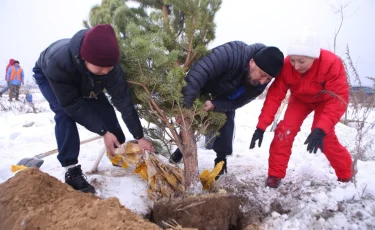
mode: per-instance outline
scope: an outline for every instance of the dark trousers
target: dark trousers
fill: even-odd
[[[228,121],[223,125],[219,131],[220,135],[216,137],[213,145],[213,149],[216,153],[218,158],[224,158],[228,155],[231,155],[233,151],[233,145],[234,125],[235,111],[225,113]],[[179,149],[178,149],[174,152],[182,157],[182,154]]]
[[[67,115],[63,108],[59,104],[51,87],[46,77],[40,68],[36,65],[33,70],[36,83],[39,87],[41,92],[49,103],[51,109],[55,114],[54,121],[55,119],[55,135],[59,152],[57,157],[63,167],[76,164],[78,163],[78,157],[80,149],[80,140],[78,130],[75,121]],[[100,94],[96,99],[83,99],[92,106],[94,112],[101,116],[106,126],[107,130],[115,135],[121,144],[125,142],[125,137],[117,118],[113,107],[104,94]]]
[[[16,101],[17,100],[19,99],[19,95],[20,87],[22,85],[14,85],[10,84],[9,89],[9,100],[13,100],[11,99],[15,97]]]

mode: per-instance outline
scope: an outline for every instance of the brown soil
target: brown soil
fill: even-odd
[[[103,200],[93,195],[80,192],[74,190],[69,186],[61,182],[55,178],[34,168],[20,171],[12,178],[0,185],[0,229],[12,230],[25,229],[31,230],[36,229],[98,229],[102,230],[111,229],[144,229],[155,230],[160,228],[154,224],[147,221],[139,217],[121,205],[116,197]]]
[[[155,223],[162,227],[166,227],[165,223],[177,223],[183,227],[188,227],[197,228],[200,230],[219,230],[238,229],[237,226],[240,202],[235,196],[222,194],[210,194],[206,195],[185,197],[181,199],[165,200],[159,201],[155,203],[153,211],[153,219]]]

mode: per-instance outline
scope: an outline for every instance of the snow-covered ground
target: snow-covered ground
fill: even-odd
[[[242,207],[243,211],[249,215],[259,216],[262,220],[261,229],[375,229],[375,161],[358,162],[359,172],[357,176],[357,184],[337,182],[335,174],[324,155],[320,151],[316,154],[310,154],[306,151],[306,147],[303,143],[310,132],[313,114],[307,118],[295,140],[286,178],[282,181],[282,185],[277,189],[271,189],[264,186],[264,181],[267,175],[269,146],[273,137],[273,133],[267,130],[261,148],[249,149],[250,140],[255,129],[263,100],[256,100],[236,111],[236,128],[233,155],[228,158],[228,174],[224,179],[223,184],[233,183],[232,190],[241,196],[246,198],[248,203]],[[41,113],[18,113],[17,110],[28,111],[27,105],[17,102],[10,105],[6,97],[0,98],[0,102],[7,111],[0,111],[0,184],[13,176],[10,167],[24,157],[30,157],[36,154],[56,148],[54,133],[54,122],[53,115],[43,97],[38,93],[33,93],[35,106]],[[88,175],[89,181],[95,185],[99,195],[104,198],[114,196],[118,197],[123,205],[141,215],[147,214],[153,203],[147,198],[146,183],[137,175],[133,174],[131,169],[126,170],[112,166],[108,159],[104,157],[99,166],[100,175]],[[101,139],[81,146],[79,161],[84,171],[90,170],[104,143]],[[350,150],[354,148],[354,141],[356,130],[339,123],[336,127],[337,135],[343,145]],[[64,182],[64,172],[55,156],[46,157],[41,169]],[[214,151],[203,149],[203,139],[199,145],[199,170],[212,168],[215,155]],[[79,125],[81,140],[96,136]],[[131,136],[123,122],[120,122],[127,138]],[[35,123],[30,127],[23,127],[31,122]],[[121,116],[117,114],[120,121]]]

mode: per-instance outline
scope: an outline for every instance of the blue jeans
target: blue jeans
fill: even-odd
[[[8,81],[7,84],[7,85],[0,93],[1,94],[5,93],[8,89],[9,91],[10,85]]]
[[[55,114],[54,121],[55,119],[55,135],[59,152],[57,157],[63,167],[76,164],[78,163],[78,157],[80,149],[80,140],[78,130],[75,121],[69,117],[62,107],[59,104],[46,77],[38,65],[36,65],[33,69],[35,81],[41,92],[48,102],[51,109]],[[96,99],[84,99],[88,103],[90,103],[93,109],[103,120],[106,126],[107,130],[115,135],[120,143],[125,143],[125,136],[120,126],[114,109],[104,94],[100,94]]]

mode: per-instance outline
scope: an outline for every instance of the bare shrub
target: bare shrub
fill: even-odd
[[[372,144],[372,139],[369,135],[369,131],[373,128],[375,124],[375,120],[371,120],[370,116],[374,109],[374,100],[362,100],[367,97],[362,85],[361,79],[358,73],[350,55],[349,46],[347,46],[345,56],[345,67],[348,77],[349,84],[351,85],[351,79],[354,79],[354,85],[359,86],[360,90],[354,94],[352,92],[350,95],[350,102],[344,123],[350,126],[355,128],[357,132],[355,139],[354,148],[351,152],[353,157],[353,182],[356,183],[356,175],[358,172],[357,163],[358,165],[358,160],[362,161],[371,160],[375,159],[374,153],[371,153]],[[368,78],[371,80],[375,83],[374,79]]]

